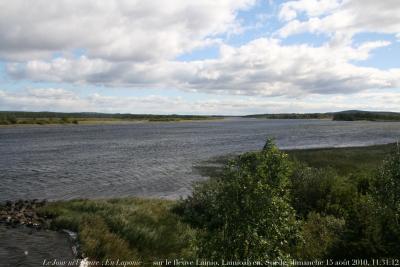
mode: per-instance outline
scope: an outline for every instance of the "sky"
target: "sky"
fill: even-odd
[[[267,113],[310,112],[327,112],[354,109],[390,111],[400,111],[400,0],[307,0],[289,1],[267,0],[167,0],[56,0],[0,0],[0,110],[169,114],[237,115]]]

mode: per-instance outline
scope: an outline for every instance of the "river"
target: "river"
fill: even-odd
[[[192,168],[210,158],[232,153],[261,149],[267,137],[275,138],[276,142],[280,148],[301,148],[351,146],[360,146],[393,142],[400,138],[400,122],[368,122],[364,121],[350,122],[323,120],[275,120],[230,118],[224,120],[196,122],[141,123],[106,125],[68,125],[5,127],[0,128],[0,201],[22,199],[43,199],[54,200],[78,198],[89,198],[135,196],[143,196],[175,198],[189,194],[193,183],[204,178]]]

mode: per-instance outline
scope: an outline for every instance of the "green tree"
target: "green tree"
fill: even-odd
[[[376,217],[379,219],[381,236],[385,249],[385,254],[392,257],[400,257],[400,154],[399,147],[397,147],[397,151],[395,152],[385,160],[383,165],[378,174],[374,182],[373,195],[377,203],[379,209],[379,213]]]
[[[340,176],[332,169],[313,168],[297,163],[291,176],[290,175],[291,183],[291,202],[297,213],[300,218],[306,218],[309,212],[317,212],[326,215],[333,215],[340,218],[346,215],[348,209],[352,204],[353,200],[357,194],[357,190],[356,186],[352,184],[344,177]]]
[[[180,209],[187,221],[198,228],[197,243],[199,256],[211,259],[243,260],[247,259],[258,260],[289,258],[291,250],[297,237],[298,229],[293,208],[289,204],[288,188],[291,169],[286,154],[279,151],[272,141],[268,140],[262,151],[243,154],[236,159],[228,163],[221,177],[212,179],[194,188],[194,194],[182,204]]]
[[[323,259],[331,258],[331,250],[337,245],[344,230],[345,220],[337,218],[331,215],[323,216],[318,213],[310,212],[307,217],[307,220],[304,221],[301,228],[302,242],[300,242],[297,250],[298,258],[306,260]]]

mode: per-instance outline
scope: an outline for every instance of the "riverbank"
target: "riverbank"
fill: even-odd
[[[114,114],[102,113],[71,113],[49,112],[32,112],[10,111],[0,111],[0,125],[37,125],[82,124],[98,124],[121,123],[153,122],[173,122],[196,121],[220,119],[224,116],[185,115],[178,115],[174,114],[168,115],[140,114],[122,114],[118,113]]]
[[[159,119],[149,120],[126,120],[112,119],[108,120],[104,119],[85,119],[73,118],[66,122],[58,119],[49,121],[45,120],[40,120],[32,121],[32,120],[20,122],[0,124],[0,128],[19,127],[26,127],[49,126],[61,126],[72,125],[70,126],[79,125],[127,125],[131,124],[154,123],[174,123],[197,122],[206,122],[219,121],[225,118],[215,118],[193,119],[163,119],[157,120]]]
[[[102,260],[109,258],[118,258],[122,260],[137,260],[148,263],[157,260],[180,258],[193,258],[196,252],[193,242],[197,230],[183,220],[176,210],[177,201],[171,200],[136,198],[120,198],[118,199],[101,199],[60,201],[45,203],[33,207],[32,202],[9,203],[1,207],[6,207],[8,214],[12,213],[15,218],[33,216],[26,216],[27,212],[34,212],[34,218],[45,221],[46,228],[57,230],[68,229],[78,233],[83,254],[93,259]],[[365,147],[329,148],[320,149],[286,150],[292,162],[297,162],[321,169],[333,169],[335,179],[323,186],[334,186],[320,197],[332,197],[330,190],[344,190],[334,197],[342,198],[351,192],[352,188],[365,187],[366,176],[372,174],[381,164],[384,158],[392,151],[396,150],[396,144],[389,144]],[[220,170],[225,161],[220,159],[214,167]],[[340,199],[336,199],[336,205],[341,205]],[[28,225],[22,219],[19,224]],[[309,190],[312,188],[304,188],[301,190]],[[31,222],[30,227],[35,225]],[[22,212],[24,216],[18,215]],[[339,174],[342,178],[337,178]]]

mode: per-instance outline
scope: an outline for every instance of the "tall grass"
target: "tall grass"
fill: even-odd
[[[41,209],[39,213],[53,218],[52,225],[53,229],[61,229],[65,228],[77,231],[82,245],[82,251],[86,256],[98,260],[112,259],[139,260],[147,262],[157,259],[191,257],[193,253],[190,241],[194,233],[190,227],[179,220],[178,216],[169,211],[174,203],[173,201],[154,199],[124,198],[122,199],[96,200],[76,200],[50,203]]]

